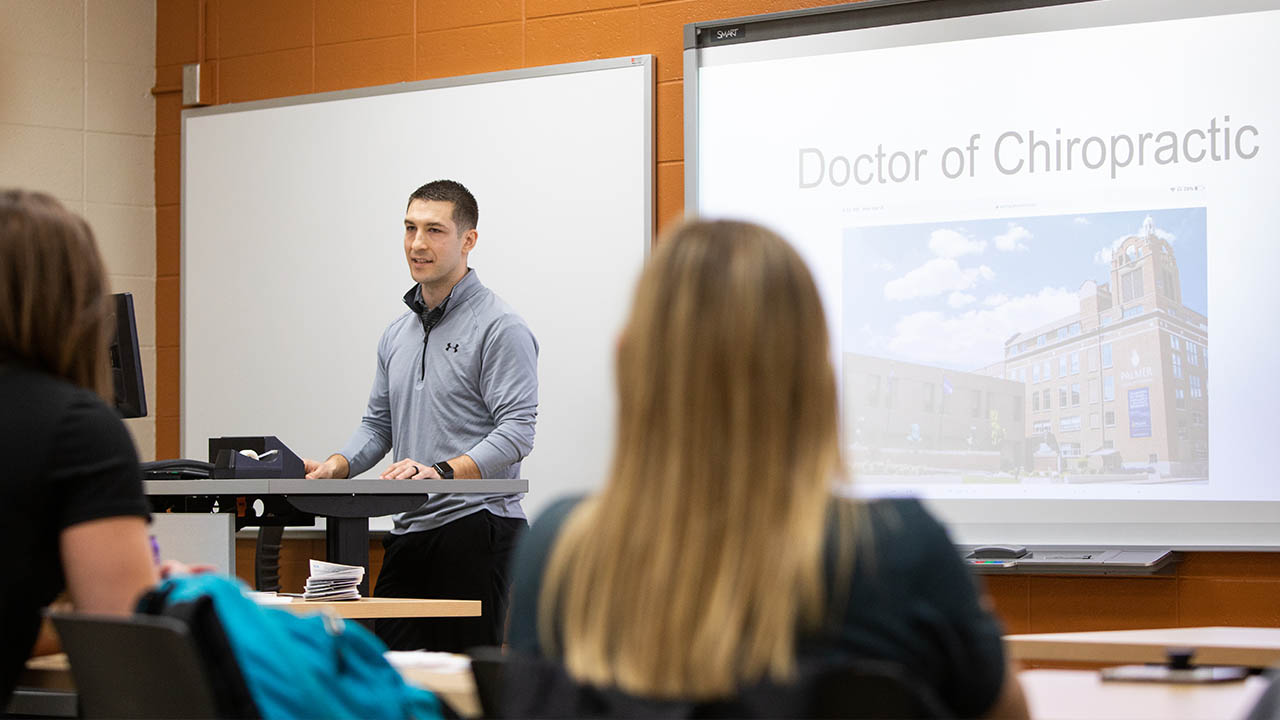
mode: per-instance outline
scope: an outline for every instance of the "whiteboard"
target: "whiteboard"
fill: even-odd
[[[338,450],[358,427],[373,381],[378,340],[387,325],[407,309],[400,298],[412,284],[403,252],[403,215],[409,194],[424,182],[447,177],[466,184],[480,203],[479,240],[468,261],[483,282],[523,316],[539,342],[539,406],[534,449],[522,465],[531,487],[523,505],[530,516],[560,494],[596,487],[603,476],[614,437],[613,351],[635,281],[647,255],[653,230],[653,60],[648,55],[187,110],[182,115],[182,222],[181,450],[184,457],[205,458],[210,436],[274,434],[299,455],[320,459]],[[391,456],[365,475],[375,478]]]

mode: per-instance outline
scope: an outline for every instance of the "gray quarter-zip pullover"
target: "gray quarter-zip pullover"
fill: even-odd
[[[427,465],[466,453],[478,466],[484,479],[519,478],[521,460],[532,450],[537,412],[537,342],[528,326],[507,304],[481,283],[475,270],[469,270],[434,314],[425,312],[417,285],[405,297],[411,309],[390,324],[379,342],[377,371],[365,414],[353,437],[340,452],[349,460],[351,477],[366,471],[393,449],[396,462],[409,457]],[[458,518],[486,509],[500,517],[525,518],[520,502],[524,494],[436,494],[418,509],[395,516],[394,534],[438,528]]]

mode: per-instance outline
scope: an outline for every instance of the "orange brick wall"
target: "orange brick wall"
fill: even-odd
[[[176,457],[179,452],[179,313],[180,89],[182,64],[206,62],[207,101],[216,104],[638,54],[656,55],[657,211],[660,225],[681,214],[683,208],[682,43],[684,23],[834,4],[833,0],[672,0],[655,2],[625,0],[157,0],[156,94],[157,316],[156,458]]]
[[[660,226],[681,214],[683,207],[682,37],[684,23],[835,4],[831,0],[296,0],[157,0],[155,181],[156,229],[157,458],[178,456],[180,303],[179,299],[180,83],[183,63],[206,62],[207,100],[215,104],[636,54],[656,55],[657,213]],[[987,585],[1010,632],[1197,624],[1248,624],[1280,626],[1280,554],[1200,553],[1191,556],[1175,577],[1155,579],[1091,578],[993,578]]]

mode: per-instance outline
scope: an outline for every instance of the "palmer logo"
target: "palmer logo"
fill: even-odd
[[[1139,367],[1141,363],[1141,358],[1136,349],[1131,351],[1129,358],[1133,370],[1121,370],[1119,374],[1121,382],[1127,385],[1151,380],[1154,376],[1153,368],[1150,366],[1145,366]]]
[[[1154,377],[1153,367],[1145,366],[1131,371],[1127,370],[1121,371],[1120,378],[1122,383],[1129,384],[1149,380]]]

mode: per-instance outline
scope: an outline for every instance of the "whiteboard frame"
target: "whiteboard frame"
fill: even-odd
[[[186,242],[188,237],[187,166],[187,120],[209,116],[314,104],[519,80],[589,73],[624,68],[640,68],[643,74],[644,93],[642,100],[643,155],[644,163],[642,180],[643,234],[642,265],[647,264],[653,246],[656,224],[655,185],[656,179],[655,98],[656,88],[655,59],[650,53],[619,57],[392,84],[186,109],[182,113],[180,230],[182,241],[180,260],[182,277],[191,277]],[[182,453],[188,444],[188,408],[185,401],[191,380],[187,372],[180,374],[179,448]],[[188,284],[183,282],[180,297],[181,328],[179,360],[184,359],[188,341],[189,325],[186,321],[188,304]],[[383,519],[374,519],[373,529],[384,529],[391,526]],[[357,424],[359,417],[350,419],[352,428]],[[552,498],[540,498],[539,507]],[[604,478],[591,478],[598,484]]]

